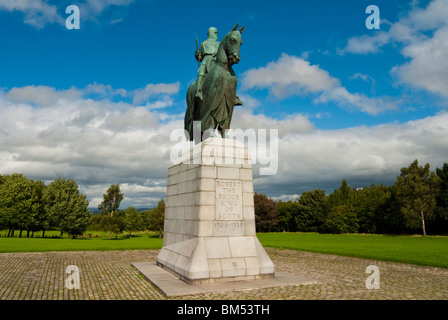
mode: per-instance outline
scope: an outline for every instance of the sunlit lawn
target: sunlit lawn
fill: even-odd
[[[6,238],[5,232],[1,232],[0,243],[0,252],[36,252],[59,251],[95,251],[118,250],[148,250],[161,248],[163,239],[158,237],[157,233],[138,233],[130,238],[128,234],[120,234],[116,239],[114,234],[109,241],[107,233],[102,232],[86,232],[91,233],[91,237],[79,237],[75,239],[69,238],[55,238],[61,234],[58,232],[45,232],[45,238],[41,238],[41,233],[35,233],[34,238],[26,238],[22,233],[22,237]],[[96,233],[99,236],[95,237]]]
[[[387,261],[399,262],[448,268],[448,237],[444,236],[408,236],[374,235],[348,234],[341,235],[310,233],[263,233],[257,235],[263,246],[331,254],[364,258]]]
[[[310,233],[257,233],[258,237],[263,246],[313,252],[397,262],[448,268],[448,236],[403,236],[350,234],[342,235]],[[20,239],[17,232],[14,238],[6,237],[6,231],[0,231],[0,252],[35,252],[58,251],[96,251],[119,250],[156,250],[161,248],[163,240],[156,233],[146,232],[141,232],[131,237],[127,234],[120,234],[116,240],[114,234],[109,241],[108,234],[104,232],[88,231],[89,236],[74,239],[66,237],[59,238],[60,232],[46,232],[46,238],[42,238],[40,233],[35,233],[34,238],[26,238],[24,233]]]

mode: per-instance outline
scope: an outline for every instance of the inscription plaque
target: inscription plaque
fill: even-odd
[[[242,186],[241,181],[235,180],[216,180],[216,195],[215,210],[216,214],[215,219],[218,220],[242,220],[243,217],[242,212]]]
[[[245,227],[244,221],[215,221],[214,224],[214,236],[240,236],[244,235]]]

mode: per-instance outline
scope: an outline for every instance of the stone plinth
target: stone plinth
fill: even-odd
[[[235,140],[216,138],[210,138],[197,145],[178,159],[180,163],[169,167],[168,172],[163,247],[157,258],[158,265],[174,273],[187,283],[210,283],[221,281],[247,280],[274,277],[274,265],[257,238],[255,230],[254,198],[251,160],[246,148]]]

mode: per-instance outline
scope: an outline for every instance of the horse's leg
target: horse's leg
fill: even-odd
[[[217,129],[212,126],[209,126],[207,129],[202,132],[202,141],[203,141],[209,138],[213,138],[216,137],[216,133],[215,132],[216,130]]]
[[[222,138],[227,138],[227,135],[226,130],[219,125],[218,127],[218,131],[219,131]]]

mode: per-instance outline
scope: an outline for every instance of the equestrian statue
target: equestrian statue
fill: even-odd
[[[219,42],[217,41],[218,33],[216,28],[212,27],[208,29],[208,37],[195,52],[196,60],[200,63],[197,80],[192,83],[188,89],[186,98],[187,102],[187,108],[184,123],[185,130],[189,133],[189,139],[193,142],[193,137],[194,125],[200,125],[201,135],[208,130],[218,130],[223,138],[225,138],[225,130],[229,129],[233,112],[234,106],[243,105],[243,103],[236,94],[237,79],[232,66],[239,63],[240,59],[240,47],[242,43],[241,35],[244,29],[244,25],[239,31],[237,23],[234,28]]]

